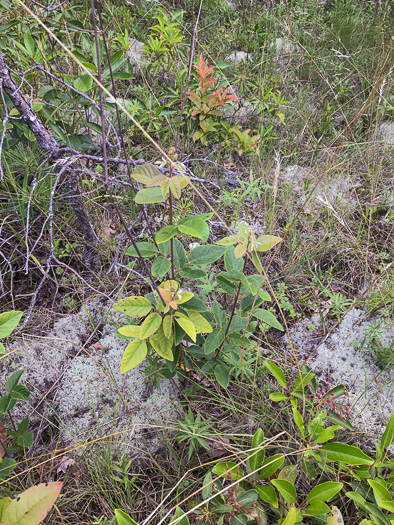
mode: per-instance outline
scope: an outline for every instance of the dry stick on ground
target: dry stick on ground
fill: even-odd
[[[0,83],[5,93],[7,94],[29,128],[36,138],[39,145],[44,152],[49,154],[49,160],[55,166],[69,161],[63,157],[69,149],[61,147],[48,131],[36,114],[31,105],[24,97],[22,91],[18,85],[12,80],[9,69],[5,61],[4,55],[0,51]],[[85,262],[87,267],[93,271],[97,270],[98,266],[98,254],[95,248],[98,241],[94,226],[90,220],[88,211],[84,203],[79,184],[79,179],[77,174],[73,172],[72,168],[68,167],[63,174],[67,180],[69,192],[69,202],[73,209],[78,227],[87,245],[85,252]]]

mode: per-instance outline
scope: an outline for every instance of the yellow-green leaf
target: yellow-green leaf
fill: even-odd
[[[140,326],[132,325],[127,325],[118,329],[118,332],[122,335],[123,335],[127,337],[132,337],[139,338],[140,336]]]
[[[282,523],[282,525],[294,525],[296,520],[296,516],[297,512],[296,507],[293,506],[289,511],[285,519]]]
[[[172,317],[168,315],[169,316],[164,317],[163,322],[163,331],[164,335],[167,339],[171,337],[172,333]]]
[[[156,352],[162,357],[167,360],[172,361],[174,359],[172,350],[173,342],[173,335],[169,338],[165,337],[164,332],[162,327],[158,328],[160,329],[148,340]]]
[[[177,318],[176,320],[179,325],[189,336],[193,341],[194,342],[196,342],[196,328],[193,322],[190,320],[183,318]]]
[[[181,304],[182,304],[190,300],[194,295],[194,293],[190,292],[180,292],[175,295],[175,301],[178,305]]]
[[[215,243],[216,244],[224,246],[230,246],[234,245],[237,241],[237,236],[233,235],[231,236],[225,237]]]
[[[164,202],[165,198],[160,187],[155,187],[151,188],[145,188],[138,191],[134,199],[137,204],[147,204]]]
[[[193,311],[188,311],[187,314],[189,318],[195,326],[196,328],[196,333],[210,333],[214,330],[213,329],[211,325],[200,313]]]
[[[149,300],[144,297],[131,296],[123,299],[113,305],[116,310],[130,317],[142,317],[148,314],[152,310],[152,305]]]
[[[145,342],[138,339],[128,344],[124,352],[121,363],[120,372],[124,373],[134,368],[142,362],[145,358],[147,354],[147,346]]]
[[[276,236],[270,235],[265,235],[258,237],[256,241],[257,247],[256,245],[256,250],[260,252],[264,252],[269,250],[277,244],[283,239],[281,238]]]
[[[157,167],[152,164],[144,164],[137,167],[134,172],[132,176],[135,180],[143,184],[147,184],[155,177],[161,174]]]
[[[14,499],[5,508],[1,519],[4,524],[11,525],[39,525],[45,518],[55,502],[59,494],[62,487],[62,482],[50,482],[33,486],[19,494],[18,498]]]
[[[146,339],[150,337],[157,332],[160,326],[162,321],[162,317],[157,313],[151,313],[143,322],[140,327],[140,339]]]
[[[243,256],[246,251],[246,247],[242,244],[238,244],[235,249],[234,253],[236,258],[239,258]]]
[[[331,508],[331,512],[328,517],[327,520],[327,525],[338,525],[338,523],[344,523],[342,515],[340,510],[336,506],[332,506]]]

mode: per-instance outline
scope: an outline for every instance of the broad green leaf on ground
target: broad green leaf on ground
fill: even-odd
[[[242,506],[245,506],[250,505],[257,502],[259,496],[256,490],[252,489],[245,492],[244,492],[237,497],[237,503]]]
[[[179,269],[183,269],[186,264],[186,253],[184,248],[181,242],[178,239],[174,238],[172,240],[173,244],[174,262],[175,266]],[[171,255],[171,240],[167,240],[159,244],[159,251],[164,255]]]
[[[330,398],[335,399],[342,396],[346,391],[346,387],[344,385],[340,384],[341,385],[338,385],[327,392],[326,397],[332,399]]]
[[[359,448],[355,446],[338,443],[330,443],[322,446],[319,450],[319,452],[324,454],[329,461],[340,461],[350,465],[356,466],[361,465],[371,465],[374,463],[373,459],[368,456],[362,452]]]
[[[327,514],[330,512],[330,508],[323,501],[315,500],[302,512],[306,515],[313,516],[318,516],[323,514]]]
[[[215,474],[223,477],[228,480],[235,481],[242,479],[243,475],[240,466],[233,462],[218,462],[211,471]]]
[[[208,472],[204,478],[202,492],[202,496],[203,500],[205,500],[209,498],[212,494],[213,490],[212,477],[212,471]]]
[[[297,477],[298,469],[297,465],[287,465],[280,470],[278,477],[278,479],[282,479],[287,481],[293,484],[295,483]]]
[[[270,360],[265,360],[265,365],[275,378],[278,382],[283,388],[287,389],[287,385],[284,373],[283,372],[275,363],[268,361]]]
[[[392,497],[390,493],[387,489],[387,488],[377,481],[375,480],[367,479],[368,484],[370,485],[373,491],[376,502],[381,507],[380,503],[389,501],[391,502],[391,506],[394,507],[394,503],[392,501]],[[386,509],[392,511],[393,513],[393,509]]]
[[[23,313],[22,311],[7,311],[9,312],[4,312],[0,314],[0,339],[3,338],[8,337],[18,325]]]
[[[146,339],[150,337],[157,332],[162,322],[162,317],[157,313],[151,313],[143,322],[140,327],[140,339]]]
[[[292,407],[293,417],[295,422],[301,433],[304,438],[305,436],[305,430],[303,421],[302,416],[298,410],[294,407]],[[292,399],[291,397],[290,402]]]
[[[33,486],[19,494],[18,498],[14,499],[6,507],[3,513],[2,520],[6,525],[39,525],[47,515],[58,497],[63,484],[60,482],[50,482]]]
[[[12,399],[18,400],[25,401],[29,399],[30,393],[29,389],[26,386],[22,385],[16,385],[10,392]]]
[[[221,344],[224,340],[224,334],[220,329],[216,328],[207,336],[203,346],[205,354],[208,355],[214,352]]]
[[[180,276],[184,278],[191,279],[199,279],[203,278],[207,276],[207,272],[201,269],[197,268],[190,268],[186,267],[180,272]]]
[[[191,311],[202,312],[206,312],[208,309],[207,305],[202,301],[199,299],[195,297],[194,297],[182,305],[188,311],[193,310]]]
[[[187,258],[186,257],[186,253],[184,248],[182,244],[177,238],[173,239],[174,262],[176,268],[181,269],[186,265]]]
[[[177,507],[175,513],[174,517],[172,518],[171,523],[174,523],[174,525],[189,525],[189,520],[187,516],[185,516],[185,512],[179,507]]]
[[[269,395],[269,397],[272,401],[277,402],[283,401],[287,399],[288,399],[288,397],[281,393],[277,392]]]
[[[157,167],[152,164],[148,163],[137,166],[132,176],[136,181],[140,182],[145,185],[150,183],[153,179],[161,174]]]
[[[167,339],[171,337],[172,333],[172,317],[168,315],[169,316],[164,317],[163,322],[163,326],[162,324],[163,329],[163,333],[164,335]]]
[[[156,256],[158,252],[157,248],[156,247],[153,243],[147,242],[139,242],[135,244],[137,248],[143,258],[151,258]],[[137,251],[134,246],[130,246],[126,251],[126,255],[133,257],[138,257],[138,255]]]
[[[19,370],[14,372],[13,372],[9,378],[7,380],[5,384],[5,389],[7,392],[11,392],[17,385],[24,372],[24,370]]]
[[[145,342],[138,339],[128,344],[124,352],[121,363],[120,372],[124,373],[134,368],[142,362],[145,358],[147,354],[147,346]]]
[[[148,299],[144,297],[132,296],[123,299],[113,305],[114,308],[119,312],[123,313],[129,317],[135,318],[136,317],[143,317],[147,315],[152,309],[152,305]]]
[[[249,457],[249,461],[252,472],[256,470],[261,464],[264,458],[265,452],[264,448],[260,446],[264,443],[264,434],[263,429],[259,428],[254,435],[252,441],[252,447],[253,451],[251,451]]]
[[[279,330],[284,331],[283,327],[282,326],[278,321],[272,312],[269,311],[264,309],[257,309],[252,312],[252,316],[256,317],[265,323]]]
[[[178,224],[178,230],[183,233],[187,235],[195,237],[201,239],[203,242],[207,242],[209,235],[209,227],[207,223],[202,219],[191,216],[182,220]]]
[[[335,436],[334,434],[336,430],[339,430],[343,428],[342,426],[338,425],[334,425],[324,429],[318,436],[318,438],[314,440],[316,444],[320,444],[330,440],[334,438]]]

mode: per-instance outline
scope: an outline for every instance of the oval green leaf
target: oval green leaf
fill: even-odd
[[[157,331],[161,325],[162,321],[162,317],[157,313],[151,313],[143,322],[140,327],[140,339],[147,339],[157,332]]]
[[[350,465],[356,466],[361,465],[371,465],[374,463],[373,459],[368,456],[362,452],[359,448],[355,446],[338,443],[329,443],[320,448],[319,451],[325,455],[329,461],[340,461]]]
[[[164,257],[160,256],[155,259],[152,265],[151,270],[152,276],[155,277],[161,278],[167,273],[168,273],[171,268],[171,264],[170,260]]]
[[[128,316],[133,318],[138,317],[143,317],[147,315],[152,309],[152,305],[148,299],[144,297],[132,296],[123,299],[113,305],[114,309]]]
[[[91,75],[85,74],[75,79],[75,80],[73,84],[75,89],[76,89],[81,92],[85,92],[89,90],[92,87],[93,81],[92,77],[89,76]]]
[[[138,339],[128,344],[124,352],[121,363],[120,372],[124,373],[134,368],[142,362],[145,358],[147,354],[147,346],[145,342]]]

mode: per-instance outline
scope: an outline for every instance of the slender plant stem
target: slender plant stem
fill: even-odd
[[[7,410],[7,414],[8,414],[10,420],[15,432],[17,431],[17,428],[14,421],[12,416],[10,410]]]
[[[219,347],[216,351],[214,359],[216,361],[221,349],[222,349],[227,337],[234,316],[240,293],[241,288],[242,286],[242,282],[240,282],[238,286],[237,290],[232,307],[231,313],[230,316],[225,332],[223,341]],[[244,273],[248,256],[247,250],[246,250],[242,273]]]
[[[175,280],[175,276],[174,255],[174,247],[173,238],[170,239],[171,251],[171,269],[172,279]],[[172,227],[173,224],[173,198],[171,190],[169,192],[169,222]],[[172,168],[170,171],[170,176],[172,176]]]
[[[101,11],[103,6],[99,3],[97,7],[97,12],[100,26],[100,30],[103,42],[109,71],[111,79],[111,90],[114,98],[117,99],[117,94],[116,85],[114,80],[109,51],[104,29],[104,26]],[[127,153],[124,135],[122,127],[119,109],[115,103],[115,108],[118,126],[118,131],[120,138],[122,149],[125,155],[127,175],[134,193],[138,193],[131,175],[130,165]],[[158,247],[152,226],[147,213],[144,207],[142,207],[142,213],[149,230],[152,239],[157,249]],[[93,23],[95,23],[95,15],[93,18]]]

